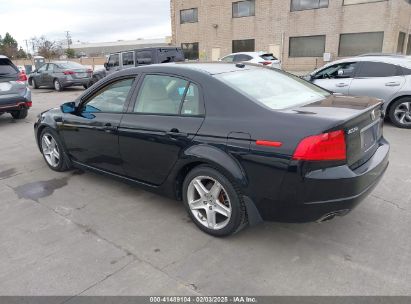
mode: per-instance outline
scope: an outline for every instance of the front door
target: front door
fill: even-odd
[[[128,78],[116,81],[104,86],[88,99],[81,103],[77,114],[65,114],[63,120],[61,131],[69,154],[73,160],[92,167],[119,174],[124,174],[118,143],[118,130],[134,80],[134,78]]]
[[[339,63],[328,67],[316,73],[313,77],[313,83],[328,90],[332,92],[348,95],[350,86],[357,69],[358,63],[354,62],[345,62],[343,63]]]
[[[204,119],[204,105],[201,96],[199,86],[187,80],[173,76],[161,75],[146,75],[142,83],[134,105],[129,113],[125,114],[120,124],[119,133],[120,152],[124,161],[124,169],[128,177],[152,184],[159,185],[163,183],[175,164],[182,150],[189,145],[199,129]]]

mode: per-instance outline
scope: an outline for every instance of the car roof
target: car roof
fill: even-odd
[[[181,47],[177,46],[162,46],[154,47],[156,46],[152,47],[145,47],[130,49],[120,51],[116,52],[109,53],[108,55],[118,54],[127,52],[136,51],[156,50],[165,49],[177,49],[181,50]]]
[[[8,59],[8,57],[4,55],[0,55],[0,58],[3,59]]]

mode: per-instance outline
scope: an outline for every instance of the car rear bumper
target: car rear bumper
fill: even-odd
[[[84,78],[80,79],[67,79],[61,80],[61,83],[62,87],[78,86],[82,86],[87,85],[91,82],[91,78]]]
[[[14,94],[6,95],[1,95],[0,98],[0,112],[5,112],[18,110],[22,108],[27,108],[31,107],[31,93],[29,89],[25,89],[27,90],[23,96]]]
[[[379,148],[369,161],[360,167],[352,170],[347,166],[342,166],[314,171],[310,172],[302,178],[285,178],[283,187],[294,187],[292,194],[288,189],[279,202],[264,200],[261,205],[260,214],[264,220],[272,220],[286,222],[308,222],[328,220],[335,216],[341,216],[345,215],[357,206],[360,202],[364,200],[377,185],[387,169],[389,162],[389,153],[390,147],[387,141],[381,139]]]

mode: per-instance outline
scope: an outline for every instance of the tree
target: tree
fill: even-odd
[[[14,59],[12,58],[17,58],[18,49],[18,45],[16,40],[7,32],[4,37],[5,38],[0,39],[0,53],[3,54],[8,57]]]
[[[70,48],[69,48],[65,50],[65,53],[68,58],[75,58],[75,50]]]
[[[41,36],[40,38],[34,38],[35,44],[37,48],[37,53],[41,56],[46,57],[44,58],[50,59],[58,57],[63,54],[61,43],[55,42],[57,41],[52,41],[48,40],[45,36]]]
[[[17,52],[17,58],[20,59],[26,59],[28,57],[26,53],[21,46]]]

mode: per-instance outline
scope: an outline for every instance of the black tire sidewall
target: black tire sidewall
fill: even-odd
[[[56,78],[53,82],[53,84],[55,91],[59,92],[63,90],[62,85],[61,87],[61,82],[57,79]],[[55,83],[57,82],[59,85],[59,89],[57,89]]]
[[[411,98],[401,98],[390,105],[390,110],[388,114],[391,122],[396,126],[400,128],[404,128],[409,129],[411,128],[411,125],[404,125],[397,121],[397,120],[394,114],[396,109],[398,105],[406,101],[411,102]]]
[[[27,117],[28,113],[28,109],[20,109],[22,110],[15,111],[11,113],[12,117],[15,119],[23,119]]]
[[[193,222],[195,223],[198,228],[207,233],[214,236],[221,237],[228,236],[238,231],[241,225],[243,224],[245,215],[245,209],[244,204],[241,200],[241,195],[237,189],[233,186],[232,182],[217,170],[209,166],[199,166],[190,171],[186,177],[183,184],[183,200],[185,208]],[[229,223],[225,227],[219,230],[213,230],[206,227],[200,223],[198,221],[192,213],[188,203],[187,194],[188,187],[191,181],[198,176],[208,176],[213,178],[219,182],[225,189],[229,197],[232,210],[231,209],[232,214]]]
[[[45,161],[49,168],[55,171],[60,172],[66,171],[68,169],[67,162],[67,157],[63,146],[58,135],[53,129],[46,127],[47,128],[43,129],[40,135],[39,140],[39,146],[43,157]],[[58,166],[56,167],[51,166],[47,161],[44,155],[42,148],[42,139],[44,135],[46,133],[50,134],[56,142],[57,143],[60,154],[60,161]]]

